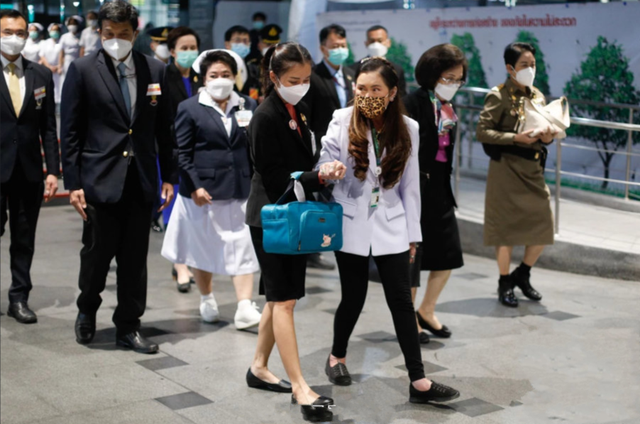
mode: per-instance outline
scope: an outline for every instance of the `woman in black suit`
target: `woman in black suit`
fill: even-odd
[[[199,54],[200,39],[197,33],[190,28],[183,26],[174,29],[168,34],[167,43],[173,60],[167,67],[166,73],[168,92],[173,109],[173,116],[176,115],[179,104],[185,100],[198,94],[203,85],[202,79],[192,66]],[[172,274],[177,283],[178,292],[187,293],[190,289],[190,284],[193,277],[187,265],[175,263],[172,269]],[[162,212],[165,227],[167,227],[173,207],[173,203]],[[174,192],[178,192],[180,186],[174,186]]]
[[[266,295],[267,302],[262,314],[255,357],[246,377],[250,387],[279,392],[293,393],[291,403],[299,403],[304,417],[317,418],[330,414],[329,407],[334,405],[333,399],[320,396],[309,387],[302,375],[299,358],[293,318],[293,311],[297,300],[305,296],[306,255],[283,255],[266,253],[263,248],[263,232],[260,214],[263,205],[275,203],[285,191],[291,179],[290,174],[297,171],[304,171],[299,179],[309,198],[323,186],[322,176],[340,180],[344,175],[344,165],[338,162],[327,163],[320,171],[313,171],[320,154],[320,146],[311,133],[304,110],[298,103],[309,89],[312,59],[308,51],[301,45],[294,43],[282,43],[269,49],[263,61],[263,84],[266,97],[254,114],[249,130],[254,173],[247,208],[247,221],[261,269],[260,291]],[[277,346],[291,384],[276,377],[268,370],[268,360],[275,342]]]
[[[419,89],[404,98],[406,108],[410,117],[418,121],[420,128],[420,148],[419,153],[422,212],[421,211],[422,242],[417,250],[415,261],[412,266],[412,293],[414,301],[420,282],[420,270],[430,270],[426,293],[420,306],[416,312],[421,343],[429,343],[429,337],[423,330],[427,330],[437,336],[447,338],[451,336],[450,330],[439,322],[435,314],[435,308],[438,298],[449,278],[452,270],[463,266],[463,260],[457,222],[454,211],[456,204],[450,182],[452,169],[456,123],[457,117],[450,102],[458,89],[465,81],[467,73],[467,62],[463,52],[452,44],[443,44],[431,48],[422,55],[416,67],[416,79],[420,85]]]
[[[248,227],[245,223],[245,213],[250,184],[250,167],[248,155],[248,139],[245,129],[257,105],[253,99],[233,92],[237,66],[235,60],[226,51],[215,51],[205,55],[200,64],[201,73],[206,85],[205,91],[179,104],[176,122],[176,137],[178,145],[180,176],[179,192],[164,240],[162,255],[173,262],[191,266],[201,295],[200,313],[205,322],[216,322],[219,318],[218,307],[212,292],[212,274],[231,275],[239,305],[234,318],[236,328],[240,330],[255,326],[260,322],[260,314],[251,299],[253,288],[253,274],[259,270]]]

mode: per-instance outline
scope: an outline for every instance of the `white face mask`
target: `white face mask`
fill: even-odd
[[[118,60],[124,59],[132,50],[132,41],[116,38],[111,39],[102,41],[103,47],[105,50],[113,59]]]
[[[454,84],[448,85],[438,83],[435,88],[434,91],[442,100],[449,101],[454,97],[460,86]]]
[[[370,44],[367,48],[369,56],[374,57],[385,57],[388,51],[388,49],[386,46],[379,42],[375,42]]]
[[[0,42],[0,48],[2,52],[10,56],[14,56],[20,54],[24,48],[27,40],[18,36],[14,34],[15,35],[9,36],[5,36],[1,37]]]
[[[280,81],[280,86],[276,87],[278,92],[283,99],[288,103],[295,106],[307,93],[310,87],[310,83],[304,84],[300,84],[293,86],[284,86]]]
[[[92,28],[96,28],[98,23],[98,21],[96,20],[87,20],[87,25]]]
[[[170,52],[168,48],[167,44],[160,44],[156,47],[155,52],[156,56],[163,60],[167,60],[170,56]]]
[[[220,77],[207,81],[206,86],[206,90],[209,95],[215,100],[224,100],[228,98],[233,90],[235,81],[227,78]]]
[[[70,33],[75,34],[77,32],[78,28],[78,26],[76,25],[68,25],[67,27]]]
[[[523,69],[522,69],[516,73],[515,80],[522,85],[526,87],[531,87],[535,78],[535,68],[528,67]]]

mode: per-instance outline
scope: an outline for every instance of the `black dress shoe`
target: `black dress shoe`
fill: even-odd
[[[96,319],[95,315],[90,315],[79,312],[75,323],[75,327],[76,341],[80,344],[87,344],[91,342],[94,337],[96,329]]]
[[[27,302],[14,302],[9,305],[8,313],[7,311],[8,316],[15,318],[17,322],[25,324],[37,323],[37,317],[35,313],[29,308]]]
[[[263,390],[276,392],[281,393],[292,393],[292,388],[291,383],[285,380],[281,380],[277,383],[269,383],[260,379],[253,374],[250,367],[246,375],[246,381],[249,387],[258,389]]]
[[[172,276],[173,280],[177,282],[177,288],[178,292],[183,293],[188,293],[190,290],[190,286],[192,283],[193,278],[192,278],[187,282],[181,283],[178,279],[178,274],[176,269],[172,265]]]
[[[317,254],[309,254],[307,261],[307,267],[325,270],[334,270],[336,265],[324,259],[321,254]]]
[[[438,383],[432,380],[431,388],[427,391],[419,391],[410,383],[410,403],[443,402],[449,401],[459,397],[460,393],[456,390],[450,387]]]
[[[151,342],[140,335],[138,331],[136,331],[123,335],[117,334],[116,339],[116,344],[119,346],[131,349],[139,353],[149,354],[153,354],[159,352],[159,348],[157,344]]]
[[[420,332],[419,333],[419,338],[420,344],[427,344],[430,342],[430,338],[428,334],[426,332],[422,331]]]
[[[331,367],[330,364],[329,357],[326,363],[325,370],[330,382],[334,384],[342,386],[346,386],[351,385],[352,381],[351,377],[345,364],[338,362],[335,366]]]
[[[498,287],[499,300],[504,306],[511,307],[518,307],[518,300],[513,291],[512,285],[512,281],[510,276],[501,276],[499,280],[499,289]]]
[[[418,311],[416,311],[416,315],[419,323],[422,328],[430,332],[438,337],[447,338],[451,337],[452,333],[445,325],[442,325],[442,329],[438,330],[433,327],[425,320],[422,317]]]
[[[516,268],[510,275],[510,279],[511,278],[514,285],[520,288],[524,295],[528,298],[535,301],[539,301],[542,299],[542,295],[530,285],[530,275],[520,270],[520,268]]]
[[[335,406],[334,400],[324,396],[320,396],[311,404],[300,404],[303,420],[313,422],[321,422],[332,421],[333,415],[330,409]],[[294,394],[292,395],[291,402],[292,406],[298,404]]]

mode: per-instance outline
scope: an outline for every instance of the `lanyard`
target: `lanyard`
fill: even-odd
[[[372,125],[371,133],[372,131],[372,137],[374,145],[375,152],[377,165],[379,167],[381,163],[381,153],[379,145],[378,134],[375,128]]]

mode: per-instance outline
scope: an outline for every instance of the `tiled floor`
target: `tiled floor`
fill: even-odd
[[[640,283],[612,280],[534,269],[531,283],[545,296],[541,304],[524,300],[518,309],[504,308],[496,302],[496,266],[489,260],[466,255],[464,268],[455,271],[438,304],[438,317],[454,332],[451,339],[435,339],[421,348],[427,377],[459,389],[462,397],[445,405],[415,405],[408,402],[409,381],[380,284],[371,283],[364,311],[349,344],[348,365],[355,383],[348,387],[331,386],[323,371],[332,340],[333,316],[341,295],[336,271],[308,271],[307,294],[296,307],[296,323],[302,370],[309,383],[320,393],[337,399],[333,423],[366,424],[452,423],[507,424],[567,423],[586,424],[636,424],[640,422]],[[179,294],[170,278],[170,265],[159,256],[162,235],[152,234],[149,261],[148,308],[143,320],[143,333],[160,344],[161,353],[149,357],[115,347],[111,317],[116,301],[115,271],[110,273],[98,319],[98,331],[94,342],[86,347],[75,343],[73,333],[81,222],[69,206],[42,209],[33,274],[34,286],[30,303],[40,316],[38,324],[25,326],[4,315],[0,317],[0,420],[2,424],[203,423],[302,423],[299,409],[290,407],[290,396],[249,389],[243,380],[254,353],[256,330],[240,332],[234,329],[235,300],[233,287],[227,278],[215,277],[215,290],[223,320],[216,324],[203,324],[199,318],[197,293]],[[2,239],[0,310],[6,312],[9,281],[7,233]],[[271,368],[277,375],[286,378],[277,350],[272,355]],[[424,292],[427,274],[418,295]]]

